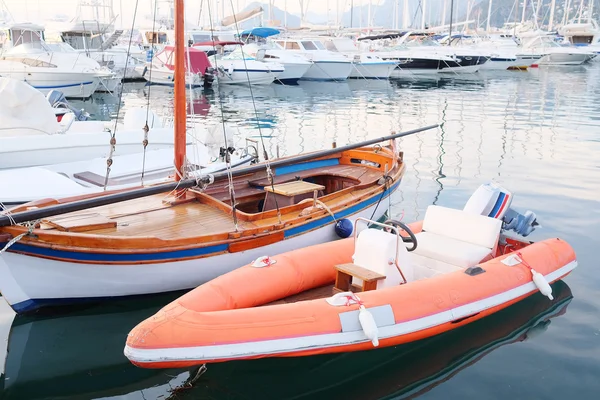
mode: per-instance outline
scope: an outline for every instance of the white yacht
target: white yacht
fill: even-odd
[[[593,19],[590,19],[586,22],[576,21],[572,21],[558,29],[558,33],[564,37],[566,43],[576,46],[580,46],[584,49],[600,55],[600,28],[597,22]]]
[[[284,50],[293,53],[300,54],[313,64],[311,66],[301,79],[303,80],[332,81],[342,81],[347,80],[354,68],[352,61],[343,55],[339,53],[328,51],[320,38],[277,38],[272,41],[280,50]]]
[[[539,31],[535,32],[525,32],[521,34],[522,46],[524,50],[545,54],[537,63],[539,65],[579,65],[588,62],[597,56],[594,52],[570,46],[562,46],[555,42],[551,35]]]
[[[399,78],[410,77],[416,75],[425,75],[438,74],[442,69],[455,62],[452,57],[441,55],[434,53],[428,53],[417,50],[415,51],[398,41],[403,35],[399,33],[389,33],[359,37],[358,42],[362,50],[378,56],[384,60],[395,62],[398,66],[391,72],[390,78]]]
[[[219,42],[215,41],[215,46],[217,53],[209,57],[211,64],[214,68],[215,77],[218,84],[256,85],[261,84],[271,84],[286,70],[282,64],[265,60],[259,61],[246,54],[239,48],[228,54],[223,54],[224,45],[228,45],[232,42]],[[241,41],[238,45],[242,46]]]
[[[137,71],[148,83],[153,84],[169,86],[174,86],[174,72],[175,66],[174,62],[175,54],[175,47],[167,45],[153,57],[151,61],[141,66],[137,66]],[[206,87],[210,87],[213,81],[212,68],[206,53],[193,47],[187,47],[185,56],[186,70],[186,86],[191,88]]]
[[[327,49],[342,54],[352,61],[354,67],[348,78],[361,79],[388,79],[394,70],[400,63],[392,60],[385,60],[375,53],[369,52],[361,52],[351,39],[347,37],[331,37],[323,40]]]
[[[106,68],[102,68],[97,62],[75,53],[53,51],[44,41],[44,28],[30,23],[24,24],[16,24],[0,27],[0,37],[5,37],[0,50],[0,75],[10,78],[24,81],[46,94],[52,90],[59,90],[71,98],[88,98],[95,92],[104,80],[114,80],[114,74]]]
[[[113,25],[109,24],[101,23],[97,21],[82,21],[76,23],[61,27],[56,36],[61,41],[68,44],[78,52],[96,61],[102,66],[106,66],[122,78],[128,80],[141,78],[138,73],[136,67],[144,62],[139,59],[142,54],[146,55],[144,49],[139,45],[132,44],[131,47],[119,44],[119,40],[123,34],[123,30],[115,30]]]
[[[241,51],[248,59],[252,59],[274,65],[271,63],[276,63],[283,66],[284,71],[277,76],[274,82],[284,84],[297,84],[299,80],[303,77],[313,64],[300,55],[284,51],[268,45],[260,45],[256,43],[248,43],[231,54],[241,55]]]
[[[274,62],[284,65],[284,72],[277,76],[276,83],[295,85],[308,71],[313,64],[302,55],[280,49],[277,45],[266,41],[267,38],[280,34],[280,30],[274,28],[264,27],[257,27],[243,31],[240,35],[243,41],[247,43],[242,49],[245,54],[259,61]]]

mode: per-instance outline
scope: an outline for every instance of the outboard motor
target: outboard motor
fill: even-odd
[[[525,237],[532,233],[538,225],[536,214],[531,211],[526,211],[523,215],[509,207],[511,206],[513,194],[494,182],[490,183],[481,185],[474,193],[468,201],[463,210],[467,212],[499,219],[503,221],[503,230],[511,230],[520,235]]]
[[[526,237],[534,231],[539,224],[537,220],[536,214],[531,211],[527,211],[523,214],[521,214],[516,211],[512,209],[509,209],[503,219],[503,230],[511,230],[524,237]]]
[[[75,119],[79,121],[85,121],[89,119],[89,114],[83,110],[84,109],[79,110],[70,105],[70,104],[66,99],[63,93],[59,91],[55,90],[51,90],[46,97],[48,101],[53,108],[59,109],[63,109],[67,110],[72,111],[75,116]]]

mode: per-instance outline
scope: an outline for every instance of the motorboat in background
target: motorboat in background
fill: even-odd
[[[537,61],[537,65],[580,65],[592,60],[596,57],[596,53],[584,48],[569,46],[562,46],[555,42],[551,36],[539,31],[533,32],[525,32],[521,33],[520,37],[522,41],[522,48],[526,51],[531,51],[543,54],[545,55]]]
[[[303,57],[302,55],[280,49],[280,48],[272,43],[264,39],[280,34],[279,30],[272,28],[260,27],[243,31],[240,36],[246,43],[240,50],[245,54],[259,61],[274,62],[283,65],[284,69],[275,80],[276,83],[287,84],[297,84],[299,80],[303,77],[312,66],[312,62]]]
[[[352,79],[382,79],[387,80],[398,65],[399,61],[385,60],[376,53],[372,52],[362,52],[349,37],[331,37],[324,38],[324,42],[327,49],[342,54],[352,61],[353,65],[353,69],[349,76]]]
[[[142,57],[146,56],[146,51],[140,46],[132,45],[124,45],[118,44],[123,34],[123,30],[115,30],[113,25],[108,23],[101,23],[98,21],[81,21],[65,25],[55,26],[55,42],[62,42],[67,44],[77,52],[96,61],[102,66],[106,67],[116,74],[119,78],[127,80],[136,80],[141,78],[136,67],[144,63]],[[50,42],[49,37],[50,33],[47,33],[47,41]]]
[[[144,78],[148,83],[161,85],[174,86],[175,66],[174,55],[175,47],[168,45],[152,57],[152,52],[149,52],[149,59],[147,63],[136,67],[140,76]],[[186,87],[196,88],[201,87],[207,88],[211,86],[214,80],[214,70],[205,52],[193,47],[186,47],[185,65],[186,75]]]
[[[301,55],[307,60],[313,63],[301,80],[332,81],[342,81],[347,80],[354,68],[352,61],[340,53],[328,51],[320,38],[296,38],[287,37],[283,38],[276,38],[271,41],[281,50]]]
[[[26,24],[12,24],[0,28],[2,44],[0,55],[0,76],[20,80],[25,82],[46,94],[52,90],[60,90],[66,97],[75,98],[89,98],[98,88],[103,80],[111,80],[115,77],[114,73],[106,68],[101,68],[97,62],[75,53],[53,51],[44,41],[44,27],[28,23]]]
[[[224,54],[224,46],[231,44],[231,42],[214,42],[214,47],[218,53],[208,56],[213,68],[218,84],[257,85],[264,85],[273,83],[279,76],[285,72],[285,68],[282,64],[272,61],[257,53],[257,58],[252,57],[242,50],[243,42],[238,42],[237,50]],[[206,45],[201,43],[193,46],[195,47],[201,47]]]

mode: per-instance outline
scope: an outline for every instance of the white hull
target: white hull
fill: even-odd
[[[113,265],[77,263],[40,258],[9,252],[0,255],[0,291],[8,303],[18,310],[26,311],[37,300],[41,303],[60,303],[60,299],[67,299],[71,302],[81,300],[157,293],[190,289],[248,263],[261,256],[277,254],[337,239],[333,222],[325,226],[267,246],[238,253],[231,253],[191,260],[149,264]],[[375,213],[376,203],[348,217],[352,219],[359,217],[380,219],[386,211],[381,202]]]
[[[278,70],[274,71],[264,70],[239,70],[237,69],[230,73],[226,70],[217,70],[216,81],[220,84],[229,85],[227,84],[246,85],[270,84],[284,71]]]
[[[314,61],[313,64],[302,78],[304,80],[333,81],[342,81],[347,79],[354,68],[352,62],[338,62],[318,61]]]
[[[26,82],[33,87],[45,94],[53,90],[61,91],[67,98],[88,98],[97,90],[100,83],[100,79],[96,77],[96,73],[59,72],[37,71],[30,69],[21,71],[14,69],[3,70],[0,65],[0,76]]]
[[[170,86],[174,86],[174,72],[166,68],[148,68],[144,74],[145,67],[137,67],[140,76],[148,82],[152,84]],[[199,87],[203,87],[203,80],[201,76],[196,74],[190,74],[188,73],[186,77],[186,86]]]
[[[284,63],[285,71],[279,74],[276,80],[284,83],[289,82],[297,81],[303,77],[311,67],[310,63],[295,64],[293,63]]]
[[[371,63],[364,63],[354,63],[349,78],[358,79],[388,79],[398,64],[393,62]]]
[[[91,127],[96,132],[88,133],[84,132],[76,133],[78,125],[90,125],[89,121],[83,122],[74,122],[71,128],[72,133],[58,134],[18,135],[7,137],[0,137],[0,169],[45,165],[88,160],[107,156],[110,152],[110,133],[103,130],[104,122],[91,123]],[[114,155],[121,155],[139,153],[143,150],[142,142],[144,138],[144,134],[141,128],[135,131],[129,130],[117,130],[117,142]],[[149,135],[149,141],[148,150],[173,147],[173,130],[168,128],[151,128]]]
[[[539,65],[579,65],[589,60],[589,56],[587,54],[559,52],[551,53],[544,56],[536,63]]]
[[[511,67],[518,66],[517,58],[512,59],[507,59],[500,61],[492,59],[488,59],[484,64],[480,66],[480,70],[505,70]]]

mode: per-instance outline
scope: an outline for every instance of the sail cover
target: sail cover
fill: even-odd
[[[258,7],[248,10],[242,11],[234,15],[225,17],[221,22],[221,26],[225,27],[233,25],[237,23],[241,23],[256,16],[261,14],[263,11],[263,7]]]

